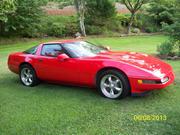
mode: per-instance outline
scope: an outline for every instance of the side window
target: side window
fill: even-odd
[[[37,50],[38,47],[36,46],[33,47],[25,51],[24,52],[24,53],[29,54],[35,54]]]
[[[44,45],[43,46],[41,51],[41,55],[46,56],[52,57],[56,57],[60,54],[63,53],[62,48],[59,44],[46,44]]]

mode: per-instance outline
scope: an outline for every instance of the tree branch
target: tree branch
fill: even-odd
[[[131,9],[130,5],[127,5],[129,4],[125,2],[128,2],[126,0],[122,0],[123,4],[127,7],[130,12],[132,12],[132,7]]]
[[[140,0],[137,0],[136,4],[135,2],[134,10],[136,10],[140,3]]]
[[[134,9],[132,5],[129,0],[127,0],[128,3],[132,10]]]

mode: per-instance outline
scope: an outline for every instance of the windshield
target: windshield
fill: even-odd
[[[25,51],[24,52],[24,53],[31,54],[35,54],[37,50],[38,46],[35,46]]]
[[[77,42],[65,43],[64,42],[63,47],[68,51],[69,55],[70,53],[72,57],[87,57],[94,56],[99,53],[107,50],[101,47],[96,46],[88,42],[80,41]]]

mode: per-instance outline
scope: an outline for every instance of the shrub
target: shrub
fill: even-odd
[[[55,22],[56,23],[51,23],[53,24],[49,26],[47,31],[47,35],[52,36],[60,37],[65,36],[65,25]]]
[[[174,52],[173,51],[174,47],[174,43],[170,41],[167,41],[163,43],[159,46],[158,46],[157,50],[160,55],[165,56],[174,56]]]
[[[155,26],[146,26],[148,27],[144,27],[144,31],[148,33],[150,33],[159,32],[160,30],[160,28]]]
[[[161,28],[159,28],[161,27],[157,25],[151,17],[147,14],[142,13],[138,13],[135,20],[134,25],[135,27],[139,28],[143,31],[147,32],[148,33],[159,32]]]
[[[114,17],[116,15],[116,11],[115,6],[114,6],[112,1],[106,0],[87,0],[86,3],[86,10],[85,14],[86,18],[85,19],[85,23],[89,25],[99,26],[103,26],[105,25],[107,21],[111,20],[113,16]]]
[[[180,11],[180,7],[179,0],[178,2],[177,0],[175,5],[177,5],[176,7],[177,9],[173,17],[173,22],[175,22],[171,24],[165,23],[162,24],[162,28],[163,28],[162,30],[166,32],[169,36],[170,37],[169,42],[169,47],[168,44],[163,46],[165,47],[163,48],[167,47],[167,48],[171,48],[173,45],[173,50],[170,52],[173,53],[177,56],[180,56],[180,18],[179,20],[180,16],[179,11]],[[162,50],[161,54],[162,52],[163,54],[163,49],[159,49],[161,52]],[[164,53],[166,52],[167,53],[165,50]]]
[[[163,31],[167,32],[168,35],[172,38],[176,40],[180,40],[180,20],[179,20],[174,23],[170,25],[166,24],[168,23],[163,23],[162,25],[163,29],[162,27]]]
[[[41,2],[43,1],[31,0],[32,1],[26,0],[15,0],[15,3],[16,9],[13,14],[8,14],[8,20],[5,24],[4,26],[5,30],[5,35],[13,35],[14,33],[17,35],[29,37],[35,37],[39,35],[39,30],[41,22],[40,21],[41,17],[43,14],[43,12],[41,8],[39,8],[45,4],[45,3]]]
[[[169,24],[172,24],[174,22],[173,17],[176,10],[176,7],[175,0],[155,0],[151,2],[149,8],[147,8],[147,13],[148,11],[150,18],[151,16],[152,21],[158,25],[161,26],[162,22]]]
[[[45,34],[43,35],[54,36],[62,37],[65,36],[73,36],[78,30],[77,21],[75,17],[76,16],[44,16],[41,21],[42,22],[41,25],[42,25],[41,29],[41,33]]]
[[[86,4],[85,20],[86,32],[86,33],[91,35],[93,34],[97,34],[97,35],[105,33],[103,32],[112,31],[119,31],[121,24],[118,23],[114,17],[116,16],[116,11],[115,7],[112,2],[113,1],[105,0],[94,0],[92,1],[88,0]]]
[[[77,23],[68,23],[70,24],[65,24],[65,35],[68,36],[74,36],[74,34],[78,32],[78,28]]]
[[[117,32],[121,32],[123,28],[122,27],[121,22],[115,17],[111,19],[112,20],[107,21],[105,25],[104,24],[104,28],[105,26],[108,31]]]
[[[152,27],[148,27],[144,28],[145,32],[149,33],[153,33],[154,32],[154,28]]]
[[[87,25],[86,28],[86,30],[87,34],[92,35],[99,35],[103,33],[105,31],[106,31],[105,27],[95,26],[91,25]]]
[[[117,33],[115,32],[119,33],[123,31],[124,32],[122,25],[123,23],[123,25],[127,25],[128,23],[128,18],[124,15],[118,15],[116,16],[115,16],[110,19],[103,22],[101,21],[102,22],[97,22],[93,24],[87,24],[86,26],[86,30],[87,34],[94,35],[104,34],[108,35],[112,35],[112,33]]]
[[[179,40],[175,40],[174,47],[175,45],[175,55],[179,56],[180,58],[180,41]]]
[[[31,24],[31,27],[25,27],[22,31],[21,29],[20,33],[17,32],[18,35],[22,35],[21,36],[30,38],[35,37],[41,37],[42,35],[41,30],[40,32],[41,26],[41,24]]]
[[[128,26],[129,18],[130,20],[130,15],[126,14],[117,14],[115,18],[121,25],[125,27]]]

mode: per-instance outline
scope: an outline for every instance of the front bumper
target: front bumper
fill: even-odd
[[[170,72],[164,76],[164,78],[168,77],[170,79],[164,83],[154,84],[146,84],[144,83],[140,84],[139,85],[138,80],[147,80],[147,78],[130,78],[131,91],[132,95],[140,95],[149,91],[154,90],[162,89],[166,87],[174,82],[175,76],[173,72],[172,71]],[[156,79],[155,81],[157,81]]]

